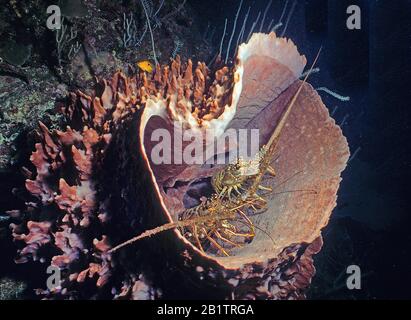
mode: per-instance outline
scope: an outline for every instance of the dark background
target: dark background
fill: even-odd
[[[288,29],[280,28],[278,34],[291,38],[311,63],[321,45],[323,49],[318,65],[322,71],[309,78],[315,88],[326,87],[344,96],[349,96],[351,101],[343,102],[323,92],[320,93],[332,116],[341,127],[348,140],[352,154],[356,153],[343,174],[337,206],[333,213],[329,224],[324,230],[324,248],[315,258],[317,272],[307,296],[312,299],[410,299],[411,272],[411,219],[409,210],[411,171],[409,133],[410,107],[410,82],[411,32],[411,1],[407,0],[306,0],[289,0],[283,23],[289,18]],[[215,33],[210,42],[217,52],[226,17],[229,19],[227,30],[229,37],[239,0],[188,0],[194,11],[193,23],[205,31],[208,25],[215,27]],[[12,270],[17,279],[32,280],[34,287],[43,285],[44,279],[38,279],[38,265],[34,264],[30,267],[14,265],[12,258],[15,254],[15,247],[1,245],[2,257],[11,257],[6,261],[0,261],[0,274],[9,274]],[[246,30],[248,30],[260,11],[264,13],[268,0],[244,0],[236,28],[240,29],[247,7],[251,7]],[[360,265],[362,273],[362,289],[350,291],[345,287],[346,267],[352,264]],[[362,30],[348,30],[346,26],[346,8],[353,3],[359,5],[362,11]],[[16,183],[22,185],[23,181],[17,171],[15,176],[1,174],[0,208],[9,207],[5,196]],[[274,0],[267,13],[265,26],[273,19],[277,22],[284,7],[286,0]],[[289,12],[295,1],[294,11]]]
[[[341,126],[348,140],[352,154],[359,148],[355,158],[351,160],[343,175],[337,206],[323,234],[325,243],[322,251],[315,259],[317,272],[308,295],[313,299],[411,299],[409,288],[411,284],[411,242],[409,202],[411,173],[410,146],[410,89],[408,83],[410,76],[411,1],[391,0],[346,1],[342,0],[309,0],[297,1],[285,35],[295,42],[300,52],[306,55],[309,62],[313,60],[319,47],[324,46],[319,64],[321,72],[309,78],[314,87],[326,87],[352,99],[348,102],[342,102],[322,92],[321,96],[335,119]],[[239,1],[198,1],[192,2],[201,14],[205,27],[209,20],[213,24],[224,26],[224,18],[229,18],[228,31],[232,25]],[[347,265],[358,264],[362,272],[362,290],[346,290],[345,282]],[[362,13],[362,30],[350,30],[346,29],[347,7],[352,4],[360,5]],[[239,16],[240,27],[247,8],[251,6],[249,21],[254,21],[259,11],[263,13],[268,1],[249,1],[245,0]],[[266,16],[266,25],[274,18],[278,20],[286,1],[274,1]],[[221,28],[215,40],[217,45],[222,32]],[[285,22],[293,1],[289,1]],[[278,34],[283,33],[280,27]]]

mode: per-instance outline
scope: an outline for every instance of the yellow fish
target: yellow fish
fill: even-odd
[[[148,60],[143,60],[136,63],[136,65],[142,70],[149,73],[153,72],[154,67],[152,63]]]

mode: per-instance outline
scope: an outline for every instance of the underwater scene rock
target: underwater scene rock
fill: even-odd
[[[248,42],[239,46],[234,64],[226,65],[218,58],[212,68],[203,63],[193,64],[192,60],[182,61],[178,55],[167,65],[157,65],[153,72],[117,72],[109,79],[101,79],[96,87],[87,94],[79,90],[71,93],[60,106],[68,124],[64,130],[50,130],[41,122],[38,129],[38,141],[30,158],[33,167],[24,168],[27,189],[32,196],[26,200],[26,209],[9,211],[14,221],[10,226],[18,249],[16,264],[33,260],[43,264],[45,270],[50,265],[60,268],[62,276],[61,286],[51,288],[40,288],[36,291],[41,297],[53,299],[69,298],[78,299],[104,298],[114,299],[201,298],[228,299],[302,299],[315,273],[313,257],[322,247],[321,229],[325,227],[336,204],[338,187],[349,157],[348,144],[340,128],[330,116],[320,97],[310,84],[300,80],[307,62],[291,40],[272,34],[254,33]],[[257,163],[257,172],[243,177],[234,175],[242,168],[239,162],[225,165],[188,164],[184,163],[158,164],[151,156],[156,147],[152,137],[157,128],[172,132],[178,129],[200,139],[202,147],[209,143],[202,138],[209,131],[217,141],[230,129],[259,129],[260,152],[254,159]],[[229,187],[228,174],[239,181]],[[178,143],[171,134],[172,146]]]

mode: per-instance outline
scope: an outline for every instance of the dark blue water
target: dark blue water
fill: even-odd
[[[349,96],[351,101],[343,102],[323,92],[320,94],[336,122],[340,124],[348,140],[353,157],[344,173],[339,193],[338,204],[332,215],[329,225],[324,230],[324,249],[316,258],[317,275],[308,295],[314,299],[362,299],[385,298],[411,298],[407,288],[411,283],[411,249],[409,195],[411,176],[410,145],[410,89],[407,84],[410,73],[410,33],[411,23],[408,17],[411,10],[411,1],[354,1],[310,0],[297,2],[284,35],[291,38],[309,61],[313,60],[320,46],[324,48],[318,65],[321,71],[309,80],[316,87],[326,87],[344,96]],[[202,1],[193,1],[202,13],[204,26],[211,20],[212,24],[223,26],[226,17],[230,20],[227,28],[230,32],[239,1],[216,2],[214,6]],[[363,277],[362,290],[349,291],[344,284],[346,267],[352,264],[360,265]],[[257,17],[259,12],[263,13],[269,1],[244,1],[238,20],[240,26],[250,5],[248,29]],[[346,7],[356,3],[361,9],[362,22],[361,30],[348,30],[346,26]],[[278,22],[286,1],[274,1],[266,14],[266,25],[273,19]],[[293,0],[289,2],[283,23],[287,20]],[[216,46],[221,38],[222,26],[214,40]],[[280,34],[285,30],[281,27],[276,33]]]

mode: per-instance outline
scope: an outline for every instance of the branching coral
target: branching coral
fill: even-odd
[[[143,32],[140,39],[136,40],[137,34],[137,29],[133,14],[131,12],[129,16],[127,16],[125,12],[124,14],[123,12],[123,37],[122,35],[123,46],[126,48],[130,47],[131,45],[138,46],[141,44],[141,40],[143,39],[148,28],[147,24],[146,23],[146,28]]]
[[[272,26],[272,30],[269,26],[269,30],[273,32],[274,32],[283,25],[282,21],[284,17],[288,4],[289,0],[286,0],[285,4],[280,17],[278,22],[273,28]],[[272,23],[269,25],[271,26],[273,22],[272,20]]]
[[[140,47],[148,31],[150,30],[150,34],[153,41],[152,32],[156,29],[161,26],[161,20],[158,15],[162,8],[164,4],[164,0],[159,3],[158,9],[154,13],[154,7],[152,1],[143,0],[141,3],[144,13],[146,19],[142,30],[139,34],[135,18],[134,13],[130,12],[129,14],[123,13],[122,40],[124,48],[132,47],[136,48]],[[153,55],[155,55],[155,50],[153,50]]]
[[[229,40],[226,54],[225,63],[226,65],[228,61],[228,58],[230,51],[232,41],[236,30],[237,22],[238,17],[242,6],[243,0],[241,0],[234,20],[232,32]]]
[[[288,5],[289,0],[286,0],[285,4],[278,22],[273,28],[274,20],[273,18],[266,28],[266,17],[269,10],[272,4],[272,0],[269,0],[263,12],[259,11],[255,20],[251,24],[250,28],[247,33],[245,32],[247,28],[247,23],[250,12],[251,7],[250,6],[244,16],[243,20],[242,25],[237,34],[237,38],[236,47],[243,41],[244,35],[246,41],[249,41],[254,32],[274,32],[284,25],[283,24],[282,21],[285,15]],[[242,1],[240,1],[236,14],[234,18],[232,32],[227,44],[225,59],[223,59],[225,64],[227,64],[230,56],[230,51],[233,38],[236,32],[237,22],[241,9],[242,5]],[[294,1],[288,14],[286,24],[280,36],[283,37],[286,31],[297,3],[298,2]],[[220,48],[218,54],[221,58],[223,51],[223,47],[227,26],[228,19],[225,19],[224,31],[221,39]],[[261,26],[257,29],[258,24]]]
[[[58,66],[61,68],[64,60],[63,53],[70,45],[70,48],[68,54],[68,59],[72,59],[79,50],[81,46],[78,42],[74,43],[73,42],[77,37],[77,29],[73,26],[68,27],[65,22],[65,18],[63,16],[61,19],[61,27],[54,32],[56,32],[55,37],[57,54]]]
[[[149,13],[148,14],[149,9],[148,5],[147,0],[141,0],[141,3],[146,16],[148,27],[150,31],[151,41],[153,53],[154,61],[156,65],[158,64],[155,47],[153,32],[151,25]]]
[[[181,40],[177,39],[174,42],[174,48],[172,52],[171,56],[174,60],[176,58],[177,54],[179,54],[180,51],[183,46],[183,42]]]

